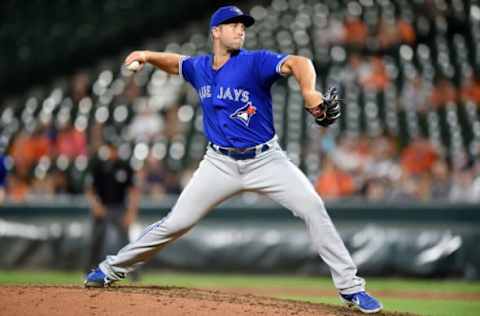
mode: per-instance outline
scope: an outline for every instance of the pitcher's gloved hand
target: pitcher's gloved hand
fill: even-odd
[[[326,127],[332,124],[340,117],[341,113],[341,102],[342,100],[338,98],[336,87],[330,87],[324,97],[322,103],[315,107],[306,109],[314,116],[316,124],[321,126]]]

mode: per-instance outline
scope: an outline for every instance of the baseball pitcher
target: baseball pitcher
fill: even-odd
[[[310,60],[300,56],[282,54],[265,50],[251,51],[242,49],[247,28],[255,22],[253,18],[234,6],[226,6],[218,9],[211,17],[210,30],[213,45],[211,54],[198,56],[184,56],[173,53],[145,51],[133,51],[125,60],[125,65],[141,65],[149,63],[171,74],[179,74],[197,90],[203,112],[204,131],[209,143],[204,157],[196,171],[169,214],[158,222],[148,226],[138,239],[122,248],[116,255],[108,256],[85,280],[85,287],[103,287],[121,279],[166,246],[187,232],[214,207],[235,194],[246,191],[254,191],[269,197],[288,209],[304,221],[315,249],[330,269],[334,284],[345,303],[366,313],[374,313],[382,310],[382,305],[365,291],[365,281],[356,275],[358,270],[326,211],[324,204],[305,175],[290,161],[280,147],[275,134],[272,111],[271,85],[279,78],[293,75],[301,88],[306,110],[312,114],[317,124],[326,127],[333,123],[340,115],[340,105],[335,88],[331,88],[325,95],[316,90],[316,72]]]

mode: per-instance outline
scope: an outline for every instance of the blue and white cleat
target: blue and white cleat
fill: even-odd
[[[87,276],[84,282],[84,286],[87,288],[92,287],[100,288],[101,287],[108,287],[115,281],[110,279],[97,267],[96,269],[91,271]]]
[[[350,307],[355,308],[359,310],[364,313],[376,313],[380,311],[383,307],[381,303],[375,298],[364,291],[351,294],[340,294],[340,299]]]

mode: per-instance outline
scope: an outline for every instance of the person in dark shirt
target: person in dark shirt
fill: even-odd
[[[100,148],[89,164],[90,174],[90,178],[89,185],[86,192],[90,205],[91,214],[93,219],[92,239],[87,269],[94,268],[96,264],[104,254],[105,243],[107,234],[107,230],[114,227],[118,233],[119,241],[123,246],[129,242],[128,232],[130,226],[137,218],[140,193],[135,184],[134,177],[134,171],[128,162],[119,158],[117,146],[113,143],[110,143]]]

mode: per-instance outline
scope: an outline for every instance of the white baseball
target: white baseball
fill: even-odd
[[[128,65],[127,64],[127,69],[131,71],[135,72],[141,69],[141,65],[142,66],[139,61],[133,61],[133,62]]]

